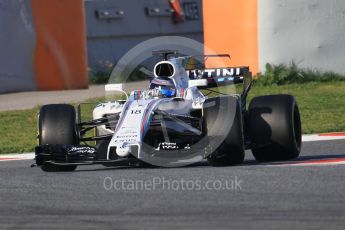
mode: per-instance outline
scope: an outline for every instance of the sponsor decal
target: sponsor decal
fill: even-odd
[[[179,145],[178,147],[177,143],[165,142],[161,142],[163,143],[160,143],[156,149],[157,150],[177,150],[179,149]]]
[[[186,72],[190,79],[196,79],[211,78],[224,77],[228,77],[239,76],[243,74],[242,72],[241,74],[241,68],[237,67],[239,68],[220,68],[214,69],[194,70],[186,70]]]
[[[138,136],[139,135],[117,135],[115,141],[113,142],[118,143],[133,143],[137,142]]]
[[[93,154],[97,151],[95,149],[91,147],[81,146],[74,146],[70,148],[67,148],[68,153],[76,153],[89,154]]]

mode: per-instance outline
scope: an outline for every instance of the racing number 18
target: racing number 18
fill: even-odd
[[[132,109],[131,114],[141,114],[142,111],[140,110],[133,110]]]

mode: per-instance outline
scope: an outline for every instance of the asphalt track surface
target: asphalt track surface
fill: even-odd
[[[336,165],[304,166],[261,164],[255,163],[249,150],[244,164],[239,166],[214,168],[203,163],[181,168],[105,168],[101,166],[91,166],[81,167],[71,173],[46,173],[37,168],[30,168],[31,160],[0,162],[1,185],[0,190],[0,229],[35,229],[39,228],[50,229],[290,229],[345,229],[345,164]],[[309,160],[320,160],[345,157],[345,139],[335,141],[313,142],[304,143],[300,161]],[[210,186],[206,189],[192,189],[192,183],[182,189],[182,182],[168,189],[168,183],[181,180],[199,182],[204,186],[207,181],[237,182],[237,185],[219,188]],[[132,181],[153,181],[154,178],[164,179],[166,184],[156,184],[155,188],[148,186],[146,190],[138,184],[137,189],[120,186],[109,188],[115,181],[125,181],[127,186]]]

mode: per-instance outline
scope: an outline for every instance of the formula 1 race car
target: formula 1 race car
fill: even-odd
[[[225,166],[243,163],[245,149],[251,149],[255,159],[262,162],[269,161],[282,161],[298,157],[301,147],[301,124],[299,111],[295,98],[290,95],[271,95],[255,97],[247,107],[247,97],[252,84],[252,76],[249,67],[243,67],[208,69],[194,69],[185,67],[194,57],[180,55],[175,51],[164,50],[154,52],[155,55],[162,55],[162,60],[155,64],[148,90],[133,90],[125,100],[115,100],[99,104],[93,109],[93,119],[89,121],[81,121],[81,105],[76,109],[73,105],[61,104],[52,104],[42,106],[39,113],[38,122],[38,135],[39,145],[35,150],[35,162],[43,171],[74,171],[78,165],[102,164],[106,166],[135,166],[142,165],[173,166],[186,165],[189,159],[193,159],[197,156],[206,159],[213,166]],[[223,95],[208,97],[203,92],[215,92],[216,87],[222,87],[243,83],[243,90],[241,94]],[[105,86],[107,91],[120,91],[124,93],[122,84],[110,84]],[[85,134],[94,129],[94,135],[90,136]],[[94,141],[94,145],[80,144]],[[214,55],[220,57],[228,57],[228,55]]]

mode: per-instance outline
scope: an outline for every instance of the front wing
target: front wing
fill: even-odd
[[[36,165],[39,166],[46,165],[46,164],[62,166],[71,165],[83,165],[106,164],[110,164],[113,166],[140,166],[145,164],[139,160],[135,158],[119,158],[115,160],[100,159],[97,154],[97,150],[95,147],[79,145],[40,145],[35,148],[35,157]]]

